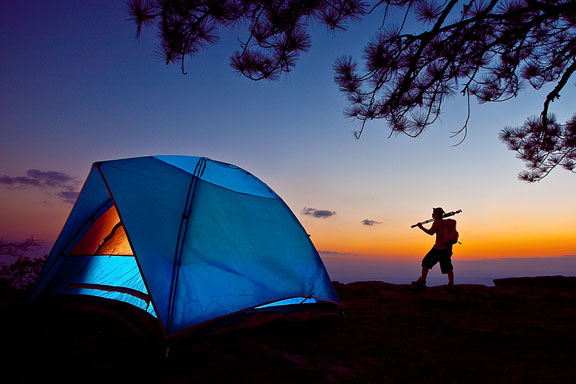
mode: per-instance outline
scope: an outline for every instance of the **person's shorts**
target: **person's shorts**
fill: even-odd
[[[425,256],[422,261],[422,266],[431,270],[435,264],[440,263],[440,268],[442,273],[445,274],[453,270],[453,266],[451,261],[451,257],[452,253],[450,249],[442,250],[433,248]]]

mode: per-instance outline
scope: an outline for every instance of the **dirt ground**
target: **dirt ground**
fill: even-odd
[[[345,313],[344,317],[334,317],[302,322],[275,322],[271,324],[218,335],[188,337],[171,346],[169,356],[165,359],[165,345],[129,324],[135,320],[125,317],[123,321],[91,311],[38,305],[29,306],[14,298],[4,297],[0,302],[1,371],[0,382],[7,383],[72,382],[95,383],[137,382],[164,383],[353,383],[576,383],[576,277],[543,277],[499,280],[494,287],[475,285],[460,285],[451,290],[443,286],[423,289],[380,282],[334,283]]]

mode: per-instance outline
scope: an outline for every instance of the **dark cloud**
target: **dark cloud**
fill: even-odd
[[[319,254],[327,256],[344,256],[353,255],[349,253],[344,253],[335,251],[318,251]]]
[[[368,219],[364,219],[363,221],[362,219],[362,224],[366,226],[372,226],[377,224],[381,224],[382,223],[374,220]]]
[[[305,207],[302,211],[301,213],[305,215],[309,215],[314,217],[317,218],[328,218],[336,214],[336,212],[334,211],[324,210],[320,210],[313,208],[309,208]]]
[[[40,187],[42,186],[39,180],[23,176],[18,177],[2,176],[0,178],[0,184],[7,185],[13,187],[22,187],[33,186]]]
[[[69,186],[72,182],[72,184],[77,185],[77,179],[71,176],[61,172],[53,171],[43,171],[32,169],[27,172],[28,177],[38,181],[44,185],[50,187],[54,187]]]
[[[18,176],[14,177],[5,175],[0,177],[0,185],[5,185],[12,188],[48,188],[56,190],[56,195],[61,198],[64,202],[71,204],[74,203],[79,192],[77,190],[80,182],[74,177],[64,173],[55,171],[43,171],[36,169],[27,170],[26,176]]]
[[[69,204],[74,204],[79,194],[79,192],[75,191],[62,191],[56,194],[65,202]]]

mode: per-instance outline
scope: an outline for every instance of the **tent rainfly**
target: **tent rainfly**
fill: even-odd
[[[183,333],[212,320],[251,310],[279,306],[325,302],[337,304],[338,300],[321,259],[301,224],[280,197],[258,178],[236,166],[202,157],[174,156],[152,156],[95,163],[35,285],[32,298],[60,295],[88,295],[124,302],[141,309],[157,319],[167,338]]]

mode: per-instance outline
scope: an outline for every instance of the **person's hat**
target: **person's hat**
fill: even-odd
[[[433,208],[434,211],[439,211],[443,216],[445,213],[445,211],[440,207],[436,207],[438,208]]]

